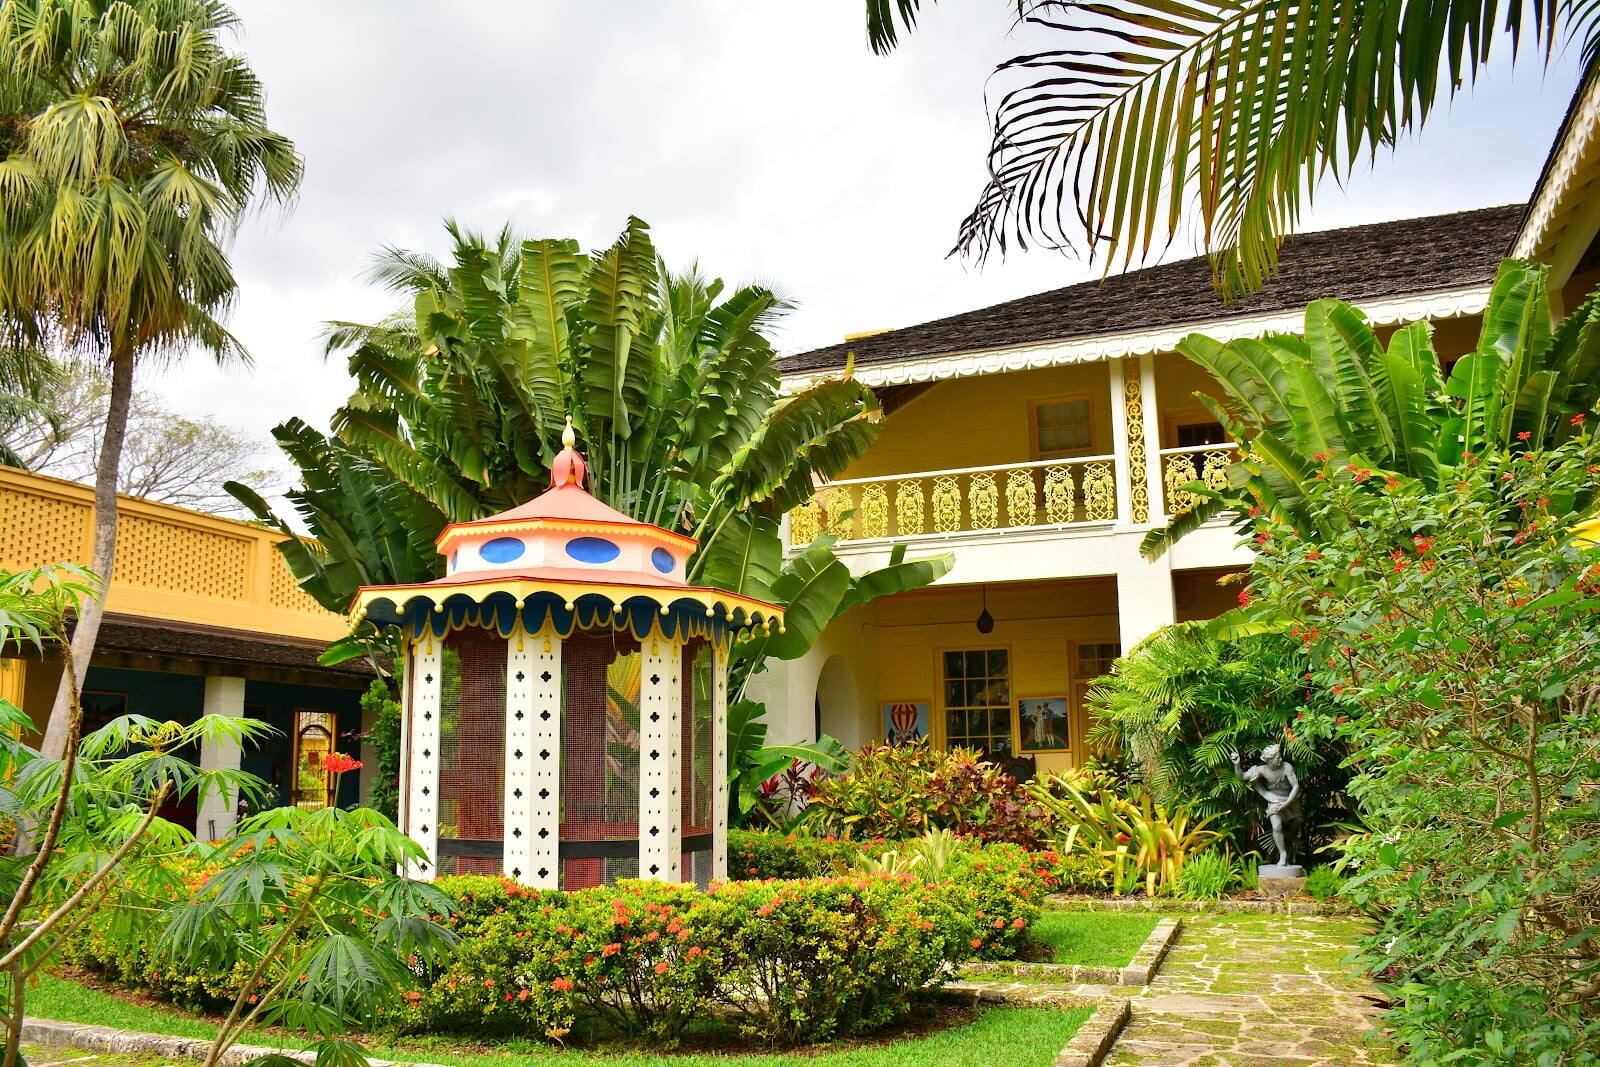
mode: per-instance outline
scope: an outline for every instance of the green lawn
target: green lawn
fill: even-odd
[[[1041,962],[1107,967],[1121,967],[1127,965],[1162,917],[1147,913],[1100,912],[1046,910],[1030,931],[1034,938],[1048,946],[1050,955],[1040,958]]]
[[[922,1067],[931,1063],[949,1067],[993,1067],[997,1060],[1009,1066],[1048,1065],[1091,1013],[1088,1009],[1065,1010],[1003,1006],[983,1008],[972,1024],[879,1046],[851,1046],[829,1051],[817,1047],[792,1054],[673,1054],[634,1052],[561,1051],[531,1040],[506,1040],[493,1053],[440,1038],[412,1038],[403,1046],[373,1045],[368,1052],[376,1058],[433,1062],[461,1067],[507,1067],[508,1063],[600,1063],[612,1067],[790,1067],[815,1064],[869,1067]],[[28,1008],[30,1016],[190,1037],[210,1037],[216,1028],[202,1018],[175,1010],[139,1004],[59,978],[45,976],[29,994]],[[138,1067],[140,1060],[106,1055],[83,1067]],[[258,1034],[246,1038],[247,1043],[282,1046],[282,1038]]]

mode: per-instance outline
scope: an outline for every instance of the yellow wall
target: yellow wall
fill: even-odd
[[[1114,642],[1118,640],[1116,585],[1112,578],[1086,580],[995,584],[988,587],[988,606],[997,623],[991,635],[979,634],[974,624],[981,609],[981,591],[973,586],[920,590],[874,601],[867,609],[862,636],[875,649],[876,672],[862,688],[874,695],[865,709],[864,737],[882,739],[881,703],[905,701],[929,701],[933,743],[944,744],[941,652],[1005,647],[1010,653],[1013,747],[1018,748],[1017,699],[1072,695],[1074,647],[1078,642]],[[1084,757],[1087,722],[1080,713],[1072,724],[1073,751],[1037,754],[1041,770],[1063,769]]]
[[[1029,462],[1034,459],[1030,402],[1085,396],[1091,399],[1095,455],[1112,453],[1109,372],[1104,362],[940,381],[886,418],[872,448],[843,477],[872,477],[926,471]]]
[[[283,535],[264,527],[124,496],[119,501],[119,531],[113,578],[105,606],[110,612],[329,641],[345,633],[345,618],[326,611],[298,588],[275,546]],[[56,562],[88,563],[92,550],[93,492],[88,486],[0,467],[0,568],[16,570]]]

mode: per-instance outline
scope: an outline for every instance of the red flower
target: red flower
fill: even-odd
[[[1571,416],[1570,423],[1573,425],[1581,425],[1585,419],[1585,414],[1581,413]]]
[[[661,961],[655,965],[654,970],[656,974],[665,974],[669,969],[669,964],[665,961]]]
[[[559,977],[552,981],[551,986],[552,990],[559,991],[569,991],[573,988],[573,984],[567,977]]]
[[[326,773],[339,774],[359,769],[363,766],[362,762],[342,753],[333,752],[323,755],[321,762],[322,768]]]
[[[1252,594],[1250,588],[1244,588],[1239,591],[1237,599],[1239,604],[1244,607],[1250,606],[1252,602]]]
[[[1521,431],[1516,435],[1518,441],[1528,441],[1531,437],[1531,431]]]

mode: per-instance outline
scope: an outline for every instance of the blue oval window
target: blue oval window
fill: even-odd
[[[597,537],[578,537],[569,541],[566,546],[566,552],[572,558],[581,562],[592,564],[602,564],[616,559],[620,553],[619,547],[611,541]]]
[[[657,547],[652,550],[651,559],[653,564],[658,571],[664,574],[670,574],[675,567],[675,560],[671,553],[663,548]]]
[[[522,540],[512,537],[502,537],[490,540],[482,545],[479,552],[482,559],[490,563],[501,564],[513,562],[524,554],[525,546]]]

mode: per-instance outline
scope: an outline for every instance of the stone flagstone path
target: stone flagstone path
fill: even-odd
[[[1360,934],[1359,922],[1346,918],[1231,914],[1190,918],[1154,982],[1132,998],[1132,1019],[1105,1061],[1106,1067],[1336,1067],[1395,1063],[1389,1049],[1367,1038],[1379,1011],[1360,995],[1368,989],[1352,978],[1342,960]]]

